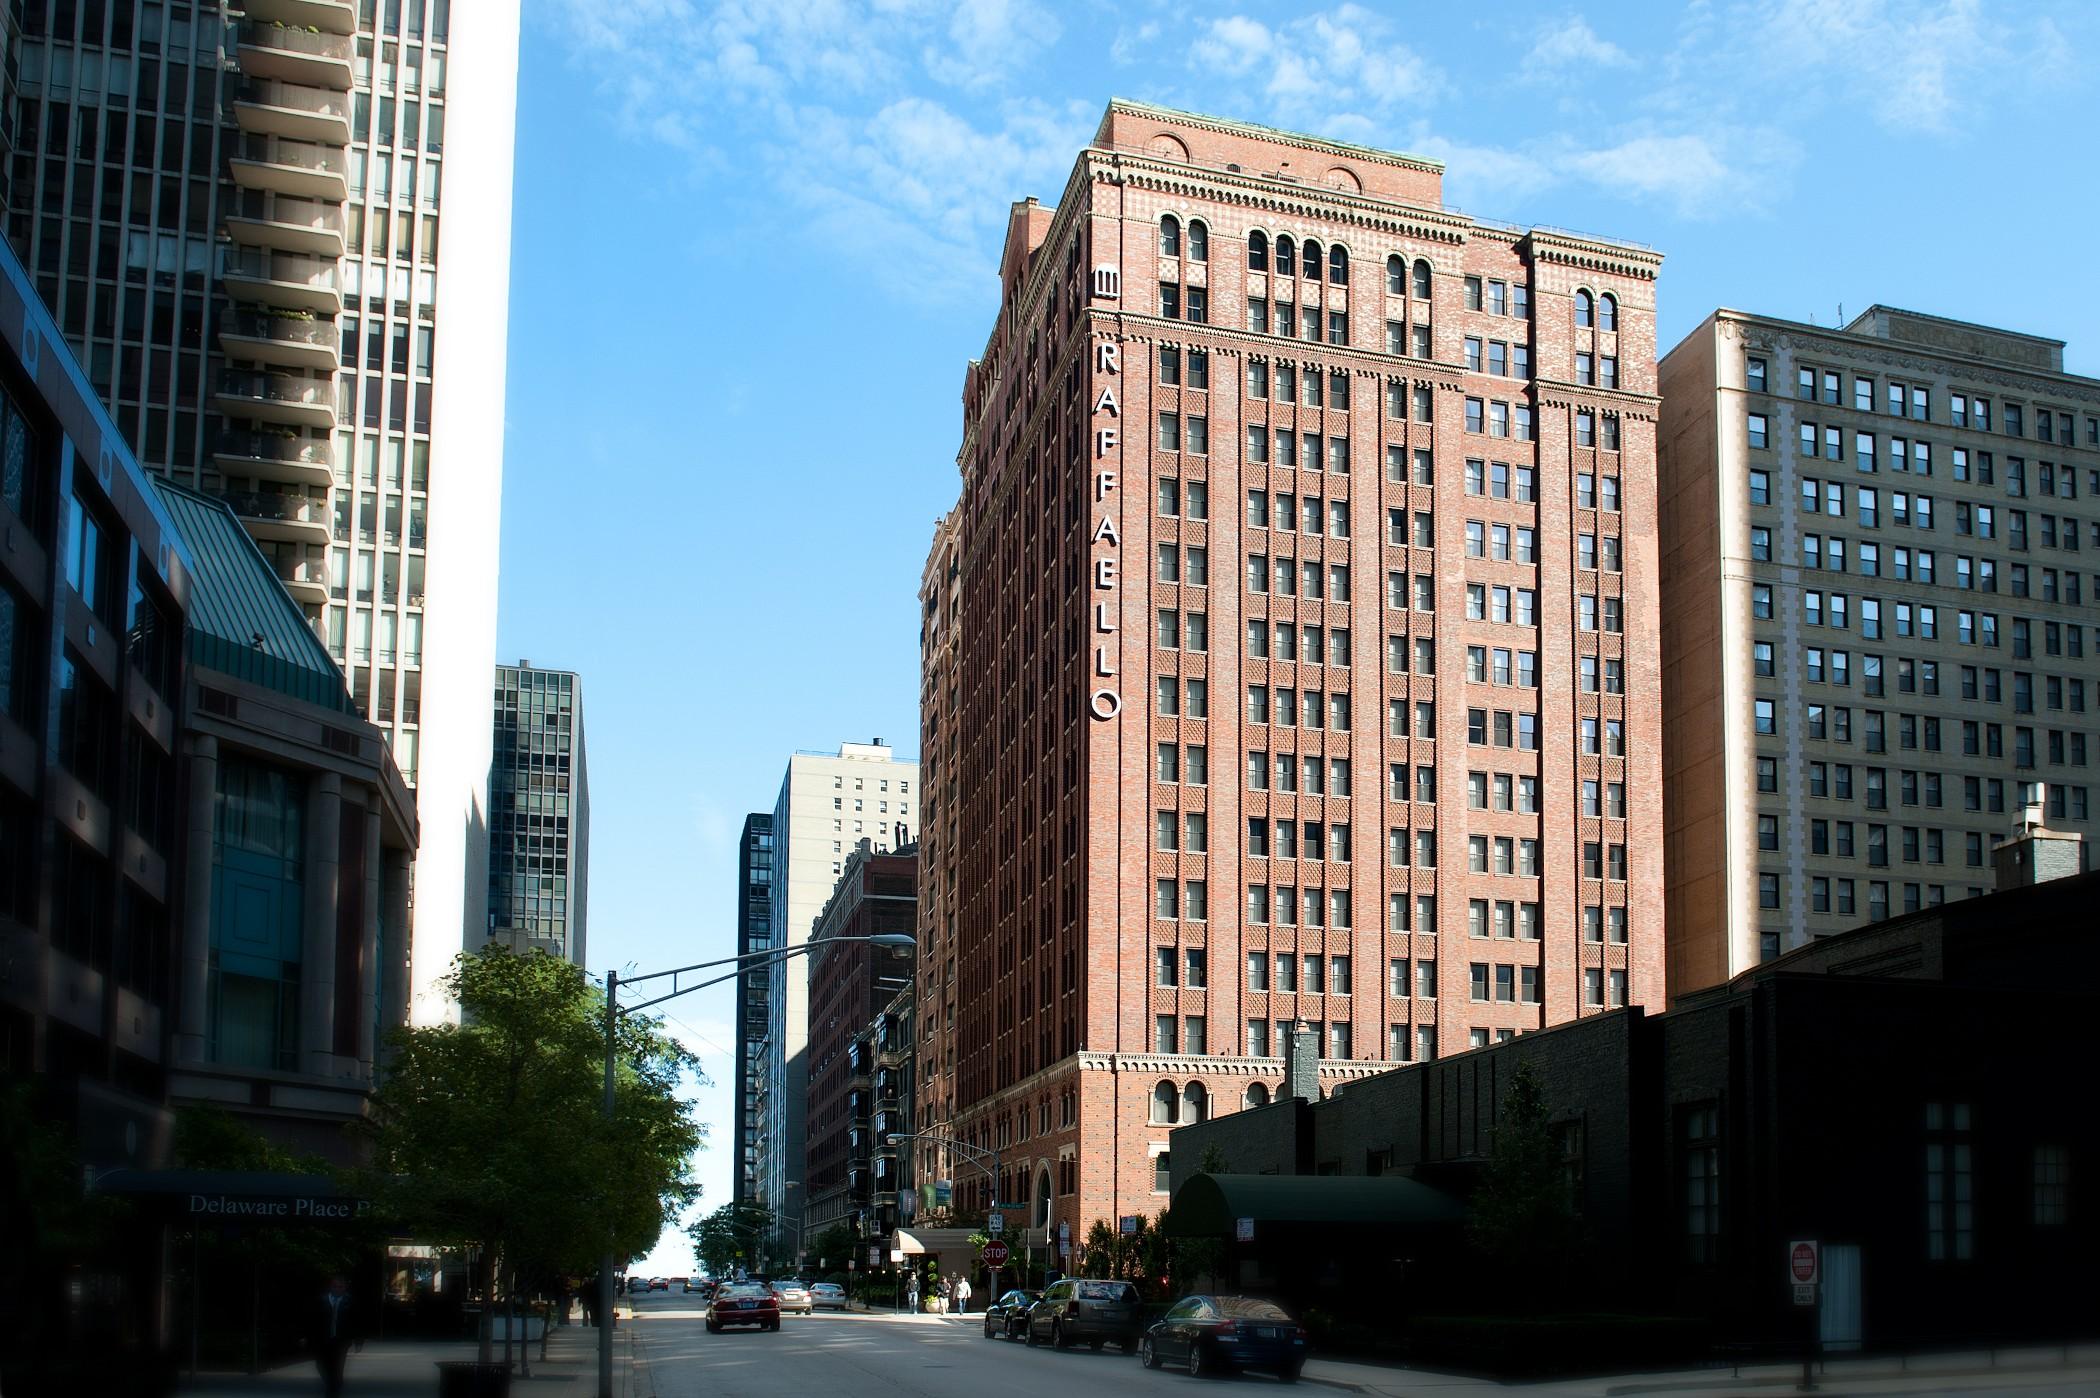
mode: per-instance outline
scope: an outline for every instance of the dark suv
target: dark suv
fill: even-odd
[[[1118,1343],[1126,1353],[1135,1351],[1142,1327],[1138,1294],[1132,1284],[1119,1280],[1067,1279],[1053,1283],[1029,1312],[1024,1336],[1031,1347],[1045,1341],[1060,1349],[1083,1341],[1097,1351],[1110,1341]]]

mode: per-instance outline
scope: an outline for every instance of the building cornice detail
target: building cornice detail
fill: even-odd
[[[1218,356],[1342,369],[1359,378],[1429,383],[1452,390],[1464,387],[1464,371],[1453,365],[1348,346],[1263,336],[1244,330],[1164,318],[1148,312],[1089,307],[1095,331],[1109,333],[1121,342],[1199,348]]]
[[[1620,416],[1649,421],[1658,420],[1661,400],[1659,396],[1544,379],[1534,380],[1540,406],[1566,409],[1599,408],[1617,412]]]
[[[1774,350],[1808,347],[1811,354],[1831,357],[1848,364],[1866,364],[1916,375],[1944,376],[2011,390],[2027,401],[2046,396],[2088,407],[2100,406],[2100,380],[2047,370],[2000,367],[1951,352],[1850,333],[1841,329],[1775,320],[1725,309],[1715,313],[1716,333],[1739,343]],[[1928,424],[1944,428],[1948,423]]]
[[[1627,248],[1623,245],[1578,239],[1534,229],[1527,234],[1536,260],[1629,277],[1639,280],[1655,281],[1662,261],[1661,255]]]
[[[1335,142],[1311,135],[1120,99],[1111,99],[1108,110],[1221,135],[1253,138],[1322,152],[1340,159],[1350,159],[1441,175],[1445,168],[1442,162],[1402,152]],[[1091,145],[1092,150],[1111,149]]]
[[[1260,177],[1152,161],[1123,152],[1093,152],[1091,176],[1095,183],[1133,187],[1171,195],[1261,210],[1277,216],[1332,223],[1337,221],[1376,232],[1457,246],[1474,233],[1470,222],[1459,216],[1378,200],[1327,186],[1288,187]]]

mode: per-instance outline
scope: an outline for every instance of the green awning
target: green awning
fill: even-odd
[[[1184,1182],[1174,1196],[1167,1228],[1170,1236],[1235,1238],[1241,1218],[1254,1220],[1256,1240],[1274,1240],[1278,1228],[1327,1225],[1432,1228],[1463,1223],[1468,1211],[1460,1201],[1434,1188],[1401,1176],[1366,1177],[1199,1174]]]

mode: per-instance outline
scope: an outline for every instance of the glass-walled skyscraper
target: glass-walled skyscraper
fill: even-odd
[[[5,193],[5,231],[144,466],[229,502],[342,667],[357,707],[382,729],[417,796],[423,836],[416,877],[414,959],[418,1019],[446,1012],[429,988],[462,944],[485,925],[487,682],[493,666],[518,0],[306,0],[187,3],[183,0],[18,0]]]
[[[572,672],[537,669],[524,662],[496,668],[490,792],[489,939],[506,941],[517,951],[539,948],[582,965],[585,957],[590,810],[580,677]]]
[[[770,1020],[771,968],[758,964],[739,972],[736,991],[736,1057],[734,1065],[734,1133],[735,1166],[732,1199],[742,1205],[759,1197],[760,1121],[759,1106]],[[771,910],[773,890],[773,814],[760,811],[746,816],[740,837],[736,916],[736,953],[742,955],[764,950],[771,945]]]

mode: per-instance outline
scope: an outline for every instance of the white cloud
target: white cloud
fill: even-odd
[[[965,87],[987,86],[1026,64],[1031,57],[1054,44],[1061,30],[1055,17],[1026,0],[958,0],[947,31],[952,48],[945,52],[928,51],[927,69],[946,82]]]
[[[735,166],[756,173],[761,206],[742,215],[762,223],[792,207],[796,224],[885,278],[907,263],[914,296],[952,289],[992,268],[1010,201],[1031,193],[1052,201],[1097,115],[1036,100],[974,98],[966,108],[945,100],[944,89],[980,94],[996,88],[1058,41],[1060,23],[1035,0],[624,0],[560,0],[557,13],[580,61],[595,70],[621,123],[637,137],[688,151],[712,174]],[[728,197],[754,198],[749,180]]]
[[[1554,222],[1535,202],[1541,195],[1570,186],[1586,186],[1632,203],[1658,204],[1689,220],[1724,217],[1759,210],[1798,160],[1798,147],[1787,135],[1770,129],[1717,126],[1701,132],[1640,132],[1587,143],[1566,134],[1512,147],[1457,144],[1420,129],[1415,148],[1447,163],[1446,194],[1451,205],[1485,217]]]
[[[1322,134],[1339,134],[1336,125],[1368,126],[1373,116],[1431,100],[1445,85],[1440,70],[1402,41],[1396,26],[1384,17],[1353,3],[1305,16],[1273,29],[1245,14],[1208,21],[1189,46],[1189,67],[1203,78],[1250,78],[1261,82],[1271,118],[1290,124],[1318,127]]]
[[[2027,10],[1987,9],[1982,0],[1764,0],[1744,14],[1736,35],[1740,65],[1800,90],[1820,81],[1840,95],[1859,93],[1879,124],[1893,131],[1941,136],[1957,131],[1961,114],[2038,78],[2061,73],[2065,39],[2051,18],[2026,19]]]
[[[1250,71],[1256,62],[1273,51],[1272,35],[1265,25],[1244,16],[1235,16],[1211,22],[1192,47],[1191,60],[1235,75]]]
[[[1623,48],[1599,37],[1584,18],[1574,15],[1558,25],[1543,29],[1524,60],[1524,73],[1528,80],[1539,80],[1570,69],[1590,70],[1631,66],[1633,59]]]
[[[1134,29],[1119,30],[1110,46],[1110,59],[1118,66],[1130,66],[1149,58],[1151,48],[1162,32],[1162,25],[1156,20],[1143,22]]]

